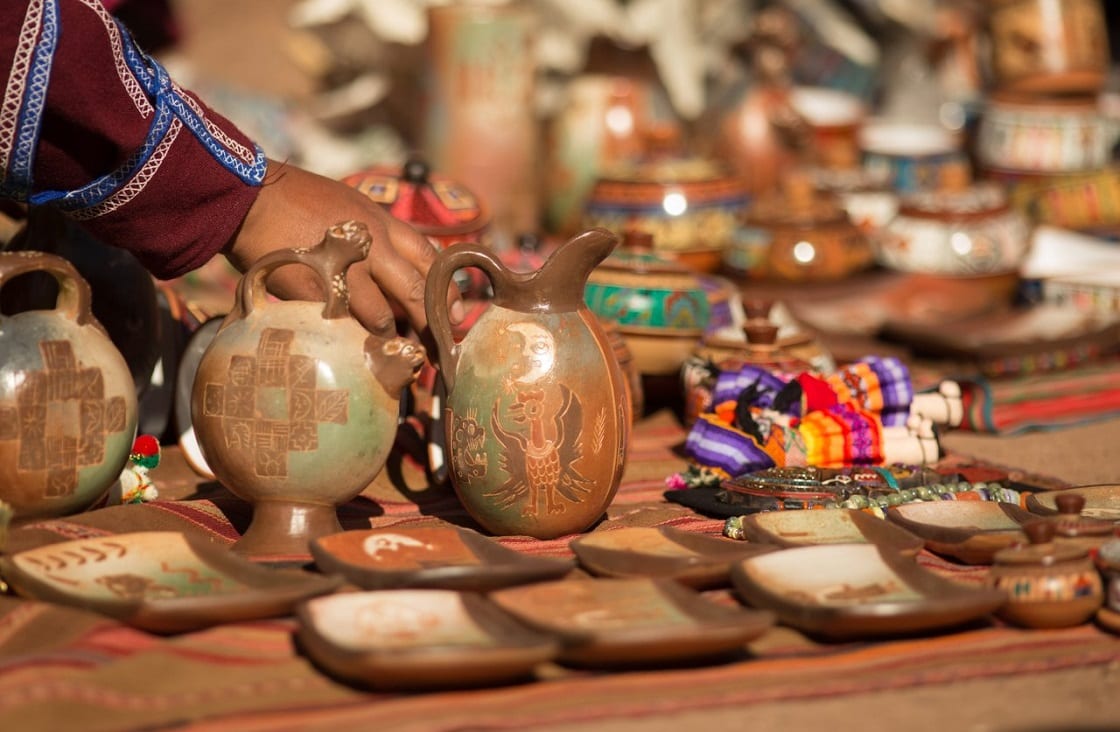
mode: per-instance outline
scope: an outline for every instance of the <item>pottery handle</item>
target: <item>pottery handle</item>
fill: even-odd
[[[266,304],[265,281],[268,275],[281,266],[292,264],[303,264],[315,272],[325,293],[325,305],[321,316],[327,320],[349,317],[349,290],[345,277],[350,265],[365,259],[371,247],[372,239],[367,226],[361,222],[350,221],[338,224],[327,230],[322,241],[314,247],[276,250],[262,257],[250,267],[240,281],[237,296],[237,304],[241,318],[247,316],[256,308]]]
[[[460,242],[440,251],[428,273],[425,294],[425,307],[426,315],[437,349],[438,362],[442,377],[449,392],[453,390],[460,348],[454,341],[445,297],[455,272],[469,266],[479,267],[487,274],[496,292],[511,273],[492,252],[475,242]]]
[[[16,252],[0,253],[0,288],[19,275],[42,270],[54,277],[58,284],[59,289],[55,309],[80,325],[94,324],[100,327],[91,312],[91,294],[89,284],[77,271],[69,261],[59,256],[43,252],[22,251]]]

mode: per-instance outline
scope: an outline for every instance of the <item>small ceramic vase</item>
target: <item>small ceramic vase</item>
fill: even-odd
[[[903,197],[897,215],[872,239],[878,263],[893,270],[925,274],[954,276],[996,274],[1016,271],[1029,252],[1031,225],[1022,212],[1010,206],[1004,188],[993,182],[969,184],[967,169],[961,165],[944,169],[941,190],[916,193]]]
[[[591,271],[615,249],[617,238],[605,230],[595,228],[562,244],[536,272],[513,273],[488,249],[472,243],[457,244],[440,253],[429,272],[425,305],[448,394],[444,408],[450,480],[464,508],[487,530],[498,535],[524,535],[548,539],[585,530],[600,519],[618,489],[625,460],[632,416],[625,378],[606,334],[584,303],[584,285]],[[472,266],[481,268],[491,280],[494,294],[491,304],[458,344],[452,334],[444,293],[456,270]]]
[[[757,270],[744,272],[744,276],[791,282],[835,281],[867,268],[872,262],[872,253],[866,236],[853,222],[834,196],[814,191],[810,177],[799,172],[790,172],[784,179],[781,191],[760,199],[752,205],[745,218],[745,226],[758,232],[765,250],[764,265]]]
[[[732,238],[738,221],[750,199],[741,179],[725,170],[716,162],[699,158],[657,156],[645,162],[604,172],[596,181],[588,197],[583,220],[584,227],[602,227],[615,232],[641,230],[651,234],[657,254],[675,259],[697,272],[713,272],[719,268],[722,251]]]
[[[997,92],[988,97],[977,131],[976,149],[978,161],[987,170],[1003,169],[1013,171],[1044,173],[1067,173],[1094,170],[1104,167],[1110,162],[1120,128],[1117,121],[1104,115],[1096,96],[1040,97]]]
[[[1055,531],[1055,541],[1061,544],[1073,545],[1092,553],[1117,536],[1117,528],[1114,522],[1082,515],[1085,502],[1084,496],[1073,492],[1059,491],[1055,497],[1055,505],[1058,510],[1057,514],[1047,519],[1053,523]]]
[[[423,348],[404,338],[385,339],[368,333],[350,314],[346,273],[350,265],[365,259],[372,241],[365,224],[348,222],[331,227],[320,244],[310,249],[279,250],[259,259],[241,278],[234,306],[199,362],[192,394],[192,420],[204,458],[218,480],[239,497],[253,504],[253,520],[233,550],[258,558],[304,557],[311,539],[341,531],[335,508],[357,496],[380,473],[395,439],[401,391],[413,381],[425,357]],[[306,266],[318,277],[327,301],[269,301],[263,286],[268,275],[280,267],[295,264]]]
[[[1033,628],[1057,628],[1078,625],[1091,619],[1103,603],[1102,583],[1098,571],[1084,549],[1054,542],[1054,523],[1042,520],[1023,525],[1031,544],[1000,550],[995,554],[989,577],[989,584],[1008,593],[1008,602],[997,612],[1001,617],[1016,625]]]
[[[640,373],[654,375],[675,374],[709,327],[713,316],[712,302],[700,276],[678,263],[657,254],[653,249],[653,237],[646,232],[631,230],[626,232],[623,246],[592,271],[584,288],[586,305],[601,321],[614,323],[625,339]]]
[[[29,251],[0,254],[0,288],[20,275],[44,271],[58,282],[58,294],[54,309],[0,314],[0,500],[9,503],[16,520],[63,516],[83,511],[105,496],[127,462],[137,426],[137,392],[127,364],[91,311],[89,285],[66,259],[50,254]]]
[[[1029,93],[1075,94],[1097,92],[1105,86],[1109,69],[1109,38],[1101,0],[990,0],[987,23],[991,44],[991,66],[998,87]]]

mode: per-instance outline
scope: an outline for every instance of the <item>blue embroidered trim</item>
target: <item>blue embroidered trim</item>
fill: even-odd
[[[267,168],[267,161],[259,145],[253,145],[254,154],[252,163],[248,163],[235,155],[207,130],[205,120],[193,111],[174,88],[169,75],[163,66],[139,50],[125,27],[116,20],[121,36],[125,60],[131,72],[155,104],[155,114],[144,143],[117,169],[77,189],[70,191],[44,191],[31,195],[30,202],[37,205],[52,203],[64,210],[73,212],[98,205],[114,194],[141,170],[161,143],[175,118],[180,120],[216,161],[246,184],[261,185]],[[41,115],[41,106],[36,116]]]
[[[19,115],[8,169],[0,187],[0,194],[22,201],[26,200],[31,189],[34,159],[39,137],[43,110],[45,106],[51,68],[59,36],[58,9],[57,0],[45,3],[40,34],[35,47],[28,77],[28,81]]]

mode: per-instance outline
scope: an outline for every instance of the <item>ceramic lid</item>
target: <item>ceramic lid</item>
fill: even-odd
[[[746,364],[762,365],[789,372],[809,371],[813,369],[812,364],[787,351],[789,347],[808,344],[813,339],[809,334],[802,332],[779,338],[781,327],[770,319],[771,302],[767,300],[747,300],[742,303],[747,316],[742,326],[742,338],[732,338],[724,330],[712,332],[704,336],[702,347],[697,351],[699,355],[721,361],[736,361]]]
[[[481,201],[466,187],[441,175],[432,172],[428,163],[421,158],[413,157],[406,161],[402,167],[377,166],[345,176],[343,182],[357,189],[388,210],[391,215],[410,224],[420,232],[430,236],[454,236],[480,232],[488,224],[489,216]]]
[[[1012,547],[998,551],[994,556],[994,563],[1008,565],[1034,565],[1049,566],[1062,562],[1080,559],[1088,556],[1087,550],[1071,544],[1058,544],[1053,541],[1055,534],[1055,525],[1045,519],[1024,524],[1023,529],[1031,544]]]
[[[1085,502],[1085,497],[1076,493],[1062,492],[1054,498],[1059,513],[1049,520],[1054,524],[1056,534],[1061,537],[1106,536],[1116,531],[1113,522],[1081,515]]]

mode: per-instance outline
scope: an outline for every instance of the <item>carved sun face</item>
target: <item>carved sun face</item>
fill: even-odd
[[[513,379],[520,384],[534,384],[550,374],[555,363],[556,357],[555,340],[550,332],[537,324],[528,322],[519,322],[509,326],[508,330],[519,334],[522,338],[522,359],[513,368]]]

